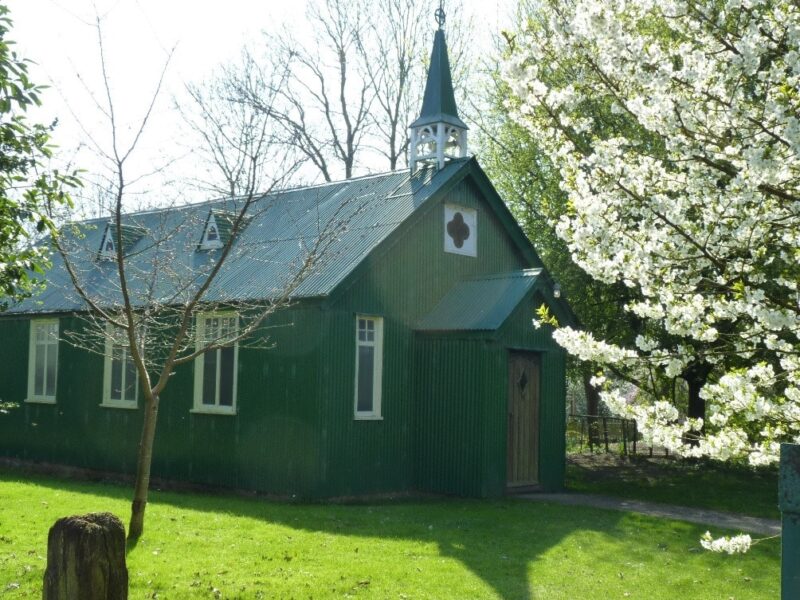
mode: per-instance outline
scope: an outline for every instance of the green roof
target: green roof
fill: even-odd
[[[542,269],[529,269],[507,273],[485,276],[460,282],[453,287],[441,300],[433,310],[421,319],[416,328],[419,331],[493,331],[500,327],[534,286],[542,273]]]
[[[473,158],[450,162],[443,170],[423,169],[412,174],[406,170],[307,187],[279,191],[265,195],[253,203],[248,212],[246,226],[239,233],[230,255],[204,297],[208,302],[234,302],[275,298],[292,278],[295,267],[302,262],[306,251],[320,239],[320,229],[331,223],[326,252],[291,295],[295,298],[327,296],[379,245],[438,192],[478,169]],[[197,250],[210,213],[214,214],[221,231],[226,225],[227,217],[243,205],[240,199],[225,199],[124,215],[123,236],[131,246],[126,248],[128,272],[135,306],[156,302],[181,305],[201,281],[199,274],[210,266],[222,250]],[[98,260],[98,249],[109,222],[107,218],[83,221],[63,228],[62,242],[70,248],[70,256],[86,289],[97,302],[111,308],[122,304],[115,261]],[[84,302],[76,295],[60,255],[53,253],[52,266],[46,274],[46,287],[39,293],[10,307],[6,313],[55,313],[87,310]]]
[[[413,128],[440,122],[447,123],[464,129],[468,129],[465,123],[459,118],[454,93],[444,31],[439,28],[435,34],[422,107],[419,118],[409,126]]]

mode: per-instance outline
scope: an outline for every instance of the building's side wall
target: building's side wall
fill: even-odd
[[[249,348],[247,341],[239,345],[237,415],[192,414],[194,364],[179,366],[161,397],[153,461],[153,477],[249,489],[279,494],[318,495],[321,474],[317,367],[319,346],[320,312],[317,305],[299,305],[274,315],[262,333],[269,336],[269,347]],[[60,341],[56,405],[24,403],[27,387],[29,319],[25,318],[4,318],[0,320],[0,338],[4,340],[2,352],[10,355],[0,362],[0,379],[3,383],[4,400],[21,403],[19,407],[0,417],[0,455],[123,473],[134,472],[143,411],[141,393],[137,410],[101,407],[104,358]],[[68,329],[81,327],[81,320],[74,317],[60,318],[62,336]]]
[[[420,317],[428,312],[456,282],[474,275],[503,272],[529,267],[472,183],[466,179],[402,235],[397,236],[388,250],[376,253],[353,283],[334,299],[326,312],[325,337],[320,368],[326,414],[324,433],[327,451],[326,488],[331,495],[390,492],[404,490],[414,486],[414,455],[418,441],[415,434],[414,347],[413,328]],[[384,316],[383,397],[383,421],[357,421],[353,419],[355,352],[355,314]],[[478,257],[444,253],[444,202],[478,209]]]
[[[56,404],[26,403],[30,320],[24,317],[4,317],[0,322],[0,335],[3,351],[10,355],[0,362],[0,379],[5,400],[18,405],[5,415],[0,415],[0,453],[7,457],[123,472],[131,472],[135,463],[135,455],[141,423],[141,411],[101,408],[103,381],[103,358],[98,354],[77,348],[63,341],[59,341],[57,371]],[[59,332],[61,336],[84,330],[82,321],[74,317],[62,316],[59,320]]]
[[[552,340],[550,328],[534,329],[530,319],[542,301],[537,295],[520,304],[498,333],[419,334],[417,341],[415,407],[416,454],[415,458],[416,486],[423,491],[474,496],[500,496],[506,488],[508,401],[508,359],[510,350],[528,350],[540,354],[539,465],[540,484],[547,490],[562,489],[564,480],[565,374],[565,354]]]

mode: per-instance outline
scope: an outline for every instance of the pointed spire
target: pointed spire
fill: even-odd
[[[467,129],[467,127],[459,117],[455,99],[448,55],[443,27],[444,19],[444,14],[441,8],[436,11],[439,28],[435,33],[433,47],[420,117],[410,125],[416,127],[441,122]]]
[[[434,165],[441,170],[449,160],[466,157],[467,153],[467,126],[459,117],[455,99],[444,31],[445,15],[441,1],[435,15],[439,26],[435,34],[425,91],[420,116],[410,125],[409,164],[412,173],[426,165]]]

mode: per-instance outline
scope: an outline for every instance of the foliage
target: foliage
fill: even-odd
[[[641,319],[623,310],[622,306],[634,297],[634,291],[619,282],[607,283],[592,278],[572,260],[570,250],[556,232],[557,221],[568,209],[568,196],[562,189],[560,172],[540,146],[530,130],[509,117],[509,106],[519,106],[519,99],[510,94],[509,86],[495,70],[492,76],[488,102],[490,108],[481,114],[480,130],[482,163],[497,189],[535,247],[542,261],[561,287],[563,296],[577,316],[582,326],[601,338],[617,344],[631,344],[642,327]],[[581,394],[586,396],[586,411],[595,415],[599,410],[597,393],[588,384],[590,377],[598,370],[595,364],[570,361],[569,372],[581,376]],[[619,378],[635,381],[639,389],[646,389],[651,381],[636,380],[637,373],[613,365]],[[593,110],[599,124],[613,116],[598,106]],[[569,73],[553,72],[553,79],[568,77]],[[511,40],[515,35],[505,32],[506,39]]]
[[[195,598],[336,598],[353,596],[371,598],[499,598],[596,599],[634,597],[653,599],[735,597],[739,600],[774,597],[779,594],[779,544],[775,539],[756,546],[749,554],[726,557],[696,551],[703,527],[618,512],[511,500],[495,501],[440,500],[351,505],[295,505],[229,496],[155,492],[149,512],[152,532],[127,553],[132,597]],[[121,513],[126,509],[127,490],[122,487],[27,476],[25,482],[6,472],[0,474],[4,500],[0,505],[0,579],[7,599],[36,596],[41,586],[48,527],[60,516],[103,510]]]
[[[636,417],[647,441],[687,455],[728,459],[747,458],[752,465],[775,462],[780,441],[800,441],[800,310],[798,299],[800,231],[800,95],[800,8],[786,0],[672,1],[575,0],[540,4],[531,27],[514,41],[515,51],[507,66],[507,81],[518,102],[510,104],[517,122],[527,129],[560,173],[568,209],[558,222],[557,231],[579,266],[594,278],[610,284],[622,284],[636,294],[624,307],[648,326],[629,346],[601,342],[589,333],[562,328],[554,335],[571,352],[598,363],[613,364],[670,379],[701,367],[702,397],[708,404],[708,420],[682,418],[668,397],[647,406],[633,404],[599,378],[604,400],[620,414]],[[599,126],[595,119],[597,105],[620,119]]]
[[[47,215],[47,206],[53,203],[69,203],[66,189],[80,185],[74,173],[64,173],[46,168],[52,153],[50,142],[50,127],[29,122],[25,114],[28,109],[39,105],[42,88],[28,79],[28,62],[17,55],[8,36],[12,24],[7,6],[0,4],[0,299],[13,300],[30,292],[32,283],[31,272],[41,273],[47,262],[47,247],[33,245],[31,241],[38,234],[53,230],[53,224]]]

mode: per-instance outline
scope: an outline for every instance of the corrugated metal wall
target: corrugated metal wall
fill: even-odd
[[[321,472],[320,415],[317,374],[321,313],[316,305],[308,304],[277,313],[264,330],[274,347],[270,349],[239,348],[237,416],[193,414],[193,364],[179,367],[162,395],[154,453],[153,475],[157,477],[274,492],[313,496],[319,493]],[[20,408],[0,417],[0,453],[7,456],[127,473],[133,472],[141,427],[141,411],[99,407],[102,397],[103,358],[60,342],[56,405],[22,403]],[[0,319],[0,346],[9,356],[0,356],[0,378],[5,400],[21,402],[27,394],[28,319]],[[60,318],[61,331],[82,326],[81,320],[73,317]]]
[[[534,295],[520,304],[500,331],[480,333],[422,334],[417,335],[416,428],[416,486],[421,490],[462,495],[499,496],[506,490],[508,384],[508,356],[511,349],[538,351],[541,357],[539,422],[540,485],[547,490],[561,489],[564,483],[565,441],[565,357],[563,351],[552,341],[550,328],[534,329],[530,321],[543,299]]]
[[[544,349],[542,387],[542,482],[555,489],[563,479],[564,359],[540,333],[530,331],[532,305],[522,308],[497,339],[416,339],[412,327],[457,281],[473,275],[495,273],[529,267],[470,182],[463,182],[448,194],[447,201],[478,209],[478,258],[443,253],[443,202],[406,224],[403,236],[371,256],[337,295],[322,303],[307,300],[273,317],[270,325],[289,325],[266,330],[274,345],[270,350],[240,347],[238,379],[238,416],[192,414],[193,365],[180,366],[162,397],[153,467],[153,476],[302,496],[333,496],[406,490],[413,487],[457,494],[492,495],[503,493],[505,479],[507,347]],[[58,405],[25,405],[0,419],[0,453],[8,456],[123,472],[133,472],[141,424],[141,411],[101,408],[103,357],[60,343]],[[355,317],[359,313],[384,316],[383,421],[353,421],[355,342]],[[29,328],[27,318],[0,318],[0,390],[8,401],[22,401],[27,393],[27,355]],[[81,326],[75,317],[62,317],[62,330]]]
[[[498,375],[504,365],[501,357],[489,343],[480,339],[431,337],[417,341],[417,384],[414,396],[416,408],[416,453],[415,458],[416,488],[427,491],[460,495],[481,496],[490,495],[485,476],[488,455],[492,455],[493,446],[505,440],[504,428],[496,426],[499,417],[501,425],[505,423],[505,415],[493,409],[502,405],[503,397],[498,392]],[[505,464],[501,462],[501,479],[505,470]]]
[[[414,473],[419,464],[415,457],[420,440],[417,433],[419,413],[413,408],[420,402],[414,383],[414,370],[420,366],[415,360],[413,328],[420,317],[428,312],[457,281],[475,275],[510,271],[528,266],[471,183],[465,181],[451,191],[444,201],[478,209],[478,258],[444,253],[444,210],[442,201],[420,217],[393,246],[384,248],[356,273],[357,277],[341,296],[333,299],[328,314],[322,355],[323,393],[326,400],[325,436],[327,453],[326,491],[331,495],[400,491],[416,486]],[[383,421],[353,421],[355,317],[358,313],[384,316]],[[460,357],[449,358],[453,370],[459,369]],[[442,452],[450,452],[445,440],[441,441]]]

